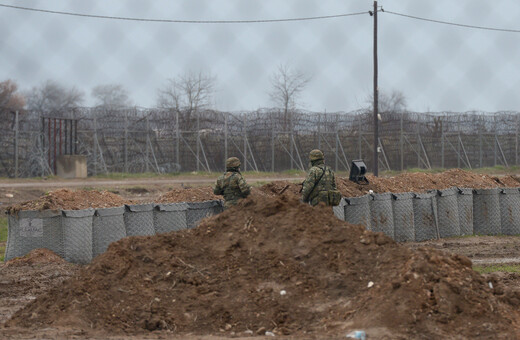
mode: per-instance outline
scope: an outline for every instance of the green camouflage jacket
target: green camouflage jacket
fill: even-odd
[[[321,191],[325,191],[336,190],[336,183],[334,173],[332,169],[328,166],[323,163],[323,159],[318,161],[314,161],[304,182],[303,181],[302,198],[302,202],[310,203],[313,207],[319,203],[318,198],[318,193]]]
[[[250,186],[246,182],[238,170],[228,169],[225,173],[217,179],[216,185],[213,190],[215,195],[223,195],[225,202],[224,206],[227,208],[233,205],[237,204],[239,199],[247,197],[250,193]]]

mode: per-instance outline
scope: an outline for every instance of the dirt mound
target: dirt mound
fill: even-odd
[[[520,302],[512,293],[492,289],[483,277],[471,269],[471,263],[467,258],[428,249],[413,250],[399,245],[381,233],[376,234],[336,219],[329,208],[304,205],[286,195],[279,198],[252,197],[219,215],[204,221],[198,228],[149,237],[130,237],[112,244],[107,251],[81,270],[78,276],[35,300],[8,321],[7,326],[35,327],[60,326],[102,329],[111,333],[166,329],[177,333],[218,334],[230,336],[250,330],[262,335],[266,331],[297,336],[344,337],[346,331],[356,328],[366,329],[370,337],[372,328],[392,338],[445,338],[459,337],[518,338],[517,309]]]
[[[217,200],[222,199],[222,196],[218,196],[213,194],[213,188],[208,186],[203,187],[189,188],[176,188],[160,196],[156,203],[167,203],[190,202],[197,202],[211,200]]]
[[[103,208],[114,207],[132,203],[131,201],[123,199],[122,197],[113,193],[107,191],[87,190],[80,190],[58,189],[40,197],[40,198],[15,205],[7,207],[6,209],[9,214],[14,214],[21,210],[38,210],[40,211],[49,209],[52,210],[78,210],[90,208]]]
[[[452,169],[439,173],[402,173],[392,177],[381,177],[367,176],[370,185],[360,185],[350,181],[346,178],[337,178],[337,182],[338,188],[344,197],[355,197],[367,194],[371,190],[376,193],[391,192],[397,193],[402,192],[422,192],[433,189],[445,189],[455,186],[459,187],[479,189],[501,187],[520,187],[520,183],[515,176],[503,176],[499,177],[479,174],[459,169]]]
[[[278,196],[282,194],[290,195],[295,196],[299,196],[301,195],[300,191],[301,185],[296,183],[294,183],[287,181],[273,181],[255,189],[259,192],[267,196]]]
[[[154,202],[161,203],[194,202],[197,202],[209,200],[222,200],[224,197],[213,194],[213,188],[209,186],[202,186],[204,187],[188,188],[176,188],[162,195]],[[275,181],[266,184],[260,187],[253,187],[250,194],[254,197],[260,196],[265,197],[271,197],[278,196],[283,193],[288,194],[299,195],[299,185],[297,184],[286,181]]]
[[[41,248],[33,250],[24,256],[15,258],[6,262],[5,265],[9,267],[18,266],[22,266],[38,264],[56,264],[67,263],[64,259],[52,251],[44,248]]]

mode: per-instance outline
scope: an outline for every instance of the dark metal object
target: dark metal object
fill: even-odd
[[[369,182],[365,176],[366,172],[366,166],[363,160],[353,160],[352,163],[350,172],[349,176],[349,180],[354,182],[358,184],[362,184],[364,185],[369,184]]]

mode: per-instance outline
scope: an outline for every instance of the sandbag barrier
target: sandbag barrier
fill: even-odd
[[[109,244],[127,236],[141,236],[152,235],[185,229],[198,225],[202,219],[223,212],[223,201],[213,201],[186,203],[126,205],[120,207],[96,209],[72,210],[19,211],[16,215],[8,215],[8,236],[4,261],[25,255],[34,249],[47,248],[70,262],[84,264],[88,263],[95,257],[105,252]]]
[[[340,205],[334,208],[334,215],[348,223],[363,225],[368,230],[384,233],[399,242],[414,241],[418,242],[441,238],[474,235],[520,235],[520,188],[504,188],[482,189],[460,188],[454,187],[449,189],[439,190],[434,190],[424,193],[369,194],[360,197],[342,198]]]

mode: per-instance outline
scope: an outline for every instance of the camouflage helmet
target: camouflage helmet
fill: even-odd
[[[240,160],[236,157],[231,157],[226,160],[226,167],[229,168],[235,168],[240,166],[241,164]]]
[[[311,151],[309,155],[309,159],[312,161],[319,160],[323,160],[324,158],[323,152],[317,149],[315,149]]]

